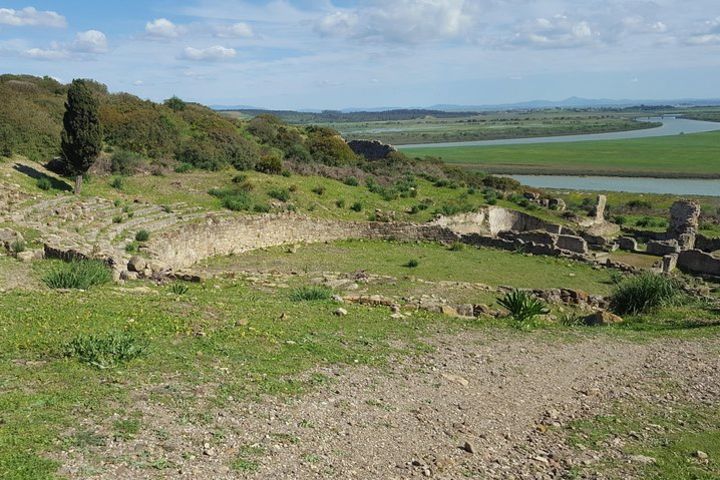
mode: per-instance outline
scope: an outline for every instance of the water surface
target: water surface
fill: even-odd
[[[556,143],[603,140],[616,140],[668,136],[683,134],[698,133],[720,130],[720,122],[712,122],[686,119],[673,116],[665,116],[663,117],[642,117],[635,120],[642,122],[663,122],[662,126],[647,129],[591,134],[567,135],[560,136],[517,138],[493,140],[417,144],[399,145],[400,149],[413,148],[437,148],[471,146],[488,146],[545,143]]]
[[[619,192],[711,196],[720,197],[720,179],[678,179],[635,177],[543,175],[509,175],[525,185],[537,188],[546,188],[564,190],[599,191],[612,191]]]

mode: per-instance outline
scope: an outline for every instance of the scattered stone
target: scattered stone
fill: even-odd
[[[477,453],[476,452],[474,445],[467,441],[466,441],[463,446],[462,449],[468,453],[473,454]]]
[[[583,320],[583,324],[590,326],[604,326],[616,324],[623,322],[622,318],[610,312],[606,311],[597,311],[590,315],[586,316]]]
[[[693,457],[697,458],[699,460],[707,460],[709,459],[709,455],[706,453],[702,451],[698,450],[698,451],[693,452]]]
[[[144,271],[147,266],[147,261],[143,258],[139,256],[135,255],[128,261],[127,267],[130,272],[135,272],[139,273]]]
[[[655,464],[657,461],[655,458],[643,455],[632,455],[628,457],[631,462],[640,464],[647,465]]]
[[[342,317],[348,315],[348,311],[346,309],[342,308],[337,308],[334,312],[333,311],[334,315]]]
[[[466,387],[469,385],[469,381],[466,379],[460,376],[453,374],[445,373],[441,373],[442,377],[451,382],[456,383],[464,387]]]

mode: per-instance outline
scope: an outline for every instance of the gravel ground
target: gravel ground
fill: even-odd
[[[572,420],[591,417],[619,401],[682,402],[712,403],[720,399],[720,338],[686,341],[668,338],[639,343],[624,341],[609,335],[576,335],[556,336],[543,332],[520,334],[497,331],[473,331],[432,339],[436,352],[395,362],[382,370],[357,367],[341,367],[318,370],[332,379],[312,393],[295,399],[268,398],[258,402],[238,402],[218,410],[208,400],[212,388],[183,391],[171,382],[136,394],[135,407],[142,412],[142,433],[132,440],[113,440],[105,445],[66,451],[56,457],[64,465],[60,473],[74,479],[351,479],[460,478],[527,479],[565,478],[572,466],[583,466],[586,478],[606,478],[591,469],[599,461],[622,457],[622,449],[609,447],[606,452],[580,451],[567,446],[560,427]],[[187,422],[188,406],[173,408],[152,401],[154,390],[171,389],[195,397],[194,405],[206,415],[206,422]],[[669,398],[657,387],[670,378],[681,383],[681,397]],[[636,468],[630,460],[627,470],[612,478],[634,478]],[[87,423],[88,428],[103,428]]]

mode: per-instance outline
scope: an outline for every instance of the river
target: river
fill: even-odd
[[[432,148],[474,146],[490,146],[543,143],[558,143],[587,141],[633,139],[705,132],[720,130],[720,122],[711,122],[686,119],[673,116],[663,117],[642,117],[635,120],[643,122],[663,122],[662,126],[645,129],[605,133],[538,137],[519,138],[492,140],[437,143],[416,144],[399,146],[400,149],[419,148]]]
[[[524,184],[531,187],[564,190],[597,191],[607,191],[637,193],[649,193],[683,195],[714,196],[720,198],[720,180],[714,179],[679,179],[635,177],[590,176],[531,175],[508,175]]]

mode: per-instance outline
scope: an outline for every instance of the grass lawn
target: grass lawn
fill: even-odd
[[[612,286],[610,270],[595,270],[586,264],[544,256],[527,256],[505,251],[492,249],[464,248],[458,251],[453,251],[441,245],[428,243],[404,243],[373,241],[341,241],[330,244],[315,244],[302,246],[294,254],[287,253],[287,249],[281,247],[251,252],[240,255],[212,259],[207,262],[208,267],[219,269],[234,265],[247,270],[314,272],[352,272],[363,270],[373,274],[399,277],[410,276],[432,281],[452,281],[482,283],[493,286],[510,285],[520,288],[571,288],[582,289],[594,294],[608,294]],[[411,268],[406,266],[410,260],[417,260],[417,267]]]
[[[409,156],[434,156],[442,158],[445,162],[496,173],[579,174],[680,177],[705,177],[720,178],[720,132],[703,133],[641,139],[496,146],[479,147],[475,146],[438,148],[402,149]]]

